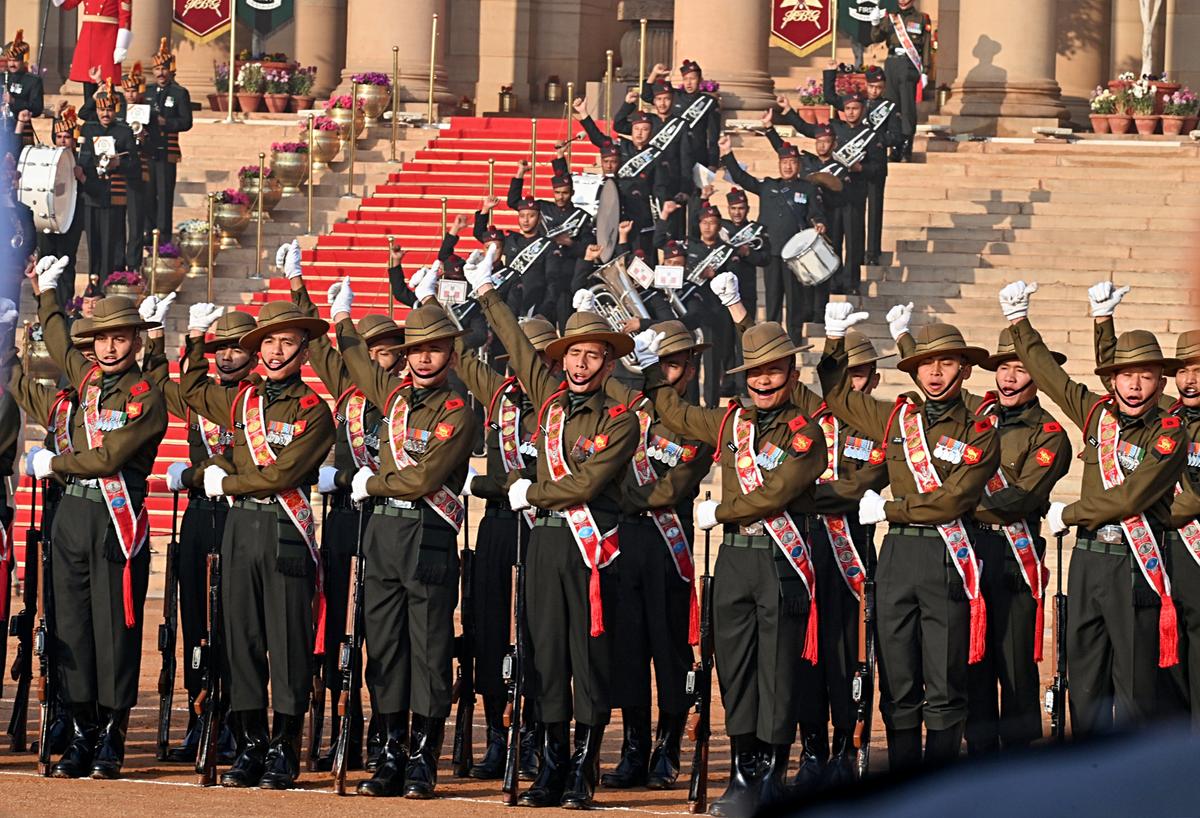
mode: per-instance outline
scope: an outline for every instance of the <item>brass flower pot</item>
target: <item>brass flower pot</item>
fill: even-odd
[[[339,131],[314,130],[312,148],[313,168],[318,169],[327,167],[336,157],[341,148],[342,141]]]
[[[357,92],[358,98],[362,103],[365,117],[376,121],[390,105],[392,94],[390,86],[372,85],[360,85]]]
[[[141,272],[148,282],[153,281],[152,292],[156,295],[165,295],[177,290],[181,284],[187,272],[187,266],[183,258],[159,258],[157,266],[152,272],[153,257],[149,256],[143,261]]]
[[[44,341],[30,340],[28,362],[23,368],[26,376],[43,381],[57,381],[62,373],[49,354],[48,349]]]
[[[327,111],[326,116],[337,124],[343,141],[347,140],[350,135],[351,124],[353,124],[355,138],[360,135],[365,127],[365,117],[363,111],[359,110],[356,114],[347,109],[335,108]]]
[[[272,176],[281,186],[280,195],[292,195],[300,193],[300,186],[308,177],[308,158],[306,153],[302,152],[292,153],[272,152],[270,165]]]
[[[250,216],[248,208],[240,204],[218,203],[214,205],[214,224],[221,230],[220,247],[226,249],[236,248],[240,246],[238,239],[250,223]]]
[[[264,212],[268,214],[279,204],[283,195],[283,185],[274,175],[272,170],[272,175],[264,177],[263,204]],[[250,176],[242,177],[239,185],[241,192],[247,195],[251,200],[250,208],[253,214],[257,210],[259,190],[259,180],[257,174]]]
[[[205,232],[189,232],[180,234],[176,245],[180,248],[181,256],[188,268],[187,273],[196,274],[205,272],[207,268],[208,239],[209,235],[206,230]],[[219,245],[214,245],[214,258],[219,249]]]
[[[136,304],[140,304],[145,299],[145,292],[143,287],[121,284],[107,285],[104,289],[106,297],[113,296],[120,296],[128,298]]]

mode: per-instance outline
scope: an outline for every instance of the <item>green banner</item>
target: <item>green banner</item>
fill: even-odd
[[[266,36],[290,22],[294,16],[294,0],[237,0],[237,15],[239,22],[251,27],[257,33]]]

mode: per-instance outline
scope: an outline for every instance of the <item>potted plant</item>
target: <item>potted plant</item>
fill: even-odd
[[[191,219],[179,224],[176,229],[177,237],[177,246],[181,256],[188,265],[188,273],[195,274],[204,272],[208,263],[209,237],[209,226],[207,220]],[[213,243],[214,258],[219,249],[219,245]]]
[[[1114,113],[1108,116],[1109,127],[1112,134],[1128,134],[1132,127],[1132,118],[1129,112],[1130,91],[1122,86],[1113,91],[1111,82],[1109,90],[1111,90],[1114,97]]]
[[[228,109],[229,80],[230,76],[228,63],[214,63],[214,85],[215,93],[207,95],[211,110],[225,113]],[[236,95],[234,99],[235,109],[238,110]]]
[[[157,295],[164,295],[176,291],[182,282],[187,270],[179,247],[169,241],[158,245],[157,266],[154,265],[154,255],[148,252],[143,261],[142,275],[151,282],[150,290]]]
[[[855,92],[864,92],[866,87],[865,74],[865,66],[858,66],[839,63],[836,67],[837,73],[835,81],[835,87],[838,94],[843,95]]]
[[[1191,130],[1187,127],[1188,120],[1196,114],[1198,100],[1195,94],[1185,87],[1170,95],[1164,105],[1162,119],[1163,135],[1177,135]]]
[[[315,66],[308,67],[297,67],[291,74],[289,79],[290,111],[297,112],[311,108],[314,100],[312,92],[317,70]]]
[[[815,79],[809,78],[804,85],[797,88],[799,95],[799,105],[796,110],[801,119],[807,123],[814,124],[821,122],[821,115],[824,114],[824,122],[828,122],[829,114],[827,105],[824,99],[822,87]]]
[[[255,63],[248,63],[241,66],[238,70],[236,80],[236,94],[241,110],[248,113],[257,111],[262,101],[263,92],[265,87],[265,76],[261,64]]]
[[[376,121],[390,105],[392,96],[391,81],[387,74],[379,72],[366,72],[352,75],[352,81],[357,84],[357,98],[362,107],[366,117]]]
[[[281,184],[281,195],[292,195],[300,192],[300,186],[308,177],[308,149],[307,142],[277,142],[272,144],[271,169],[272,177]],[[257,167],[252,168],[257,176]]]
[[[124,296],[139,304],[145,296],[146,280],[140,272],[129,270],[119,270],[111,273],[104,281],[102,285],[106,296]]]
[[[365,126],[365,117],[361,100],[355,101],[351,99],[350,95],[341,95],[330,98],[325,105],[326,116],[338,124],[342,139],[346,140],[350,138],[352,126],[355,138],[360,135]]]
[[[1094,134],[1110,134],[1109,117],[1117,112],[1117,97],[1111,90],[1098,86],[1090,98],[1090,111],[1089,116]]]
[[[1145,77],[1134,82],[1128,89],[1129,99],[1129,109],[1139,135],[1150,135],[1156,132],[1159,117],[1154,112],[1157,91],[1156,86]]]
[[[240,191],[233,189],[225,189],[218,194],[214,205],[213,214],[214,225],[221,231],[220,247],[226,249],[239,247],[238,237],[243,233],[250,221],[249,212],[250,198]]]
[[[498,107],[500,113],[511,113],[515,108],[515,96],[513,92],[513,84],[502,85],[499,92]]]
[[[311,143],[312,149],[312,165],[314,169],[327,167],[337,155],[341,147],[341,133],[339,125],[331,119],[325,116],[317,116],[313,121],[313,131]],[[308,144],[307,122],[303,122],[301,129],[301,140]]]
[[[263,196],[263,211],[268,214],[279,204],[283,194],[283,187],[281,182],[268,166],[263,172],[262,186]],[[256,210],[258,205],[259,187],[259,165],[244,165],[238,171],[239,189],[249,197],[252,210]]]
[[[289,92],[290,82],[290,73],[285,69],[270,68],[263,71],[264,89],[264,100],[269,113],[283,113],[287,111],[290,100]]]
[[[236,55],[236,67],[249,63],[255,63],[260,65],[264,71],[270,69],[288,69],[291,64],[290,58],[286,53],[280,52],[269,53],[265,52],[252,52],[248,49],[243,49]]]

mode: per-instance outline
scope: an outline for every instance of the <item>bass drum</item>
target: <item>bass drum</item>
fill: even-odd
[[[36,229],[45,233],[65,233],[70,229],[76,212],[77,186],[74,170],[76,165],[73,151],[67,148],[50,145],[30,145],[22,150],[18,164],[20,182],[18,199],[32,210]]]
[[[803,285],[814,286],[821,284],[834,275],[840,267],[840,259],[827,240],[814,229],[810,228],[797,233],[784,246],[781,253],[783,262]]]
[[[600,262],[606,263],[612,260],[619,241],[619,227],[621,218],[619,189],[616,180],[609,177],[600,185],[597,196],[597,209],[595,219],[596,242],[601,246]]]

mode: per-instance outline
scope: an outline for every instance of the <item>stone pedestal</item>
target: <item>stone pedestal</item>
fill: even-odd
[[[453,104],[454,99],[447,89],[444,62],[446,43],[449,36],[445,0],[406,0],[392,8],[384,8],[375,0],[348,0],[346,38],[346,63],[341,76],[340,92],[349,93],[352,74],[375,71],[392,75],[392,46],[399,46],[399,102],[403,110],[424,110],[428,93],[432,15],[439,15],[439,27],[434,62],[434,88],[435,104],[442,106]]]
[[[684,58],[700,63],[706,77],[720,82],[721,106],[726,115],[761,112],[775,103],[774,84],[768,70],[769,8],[767,0],[740,0],[734,12],[728,3],[718,0],[690,0],[676,4],[675,23],[675,59],[671,66],[677,67]]]

